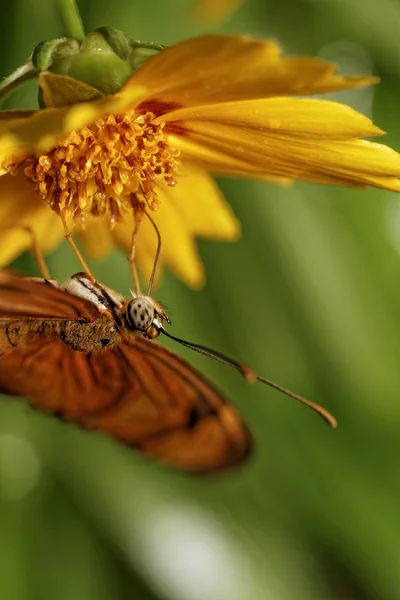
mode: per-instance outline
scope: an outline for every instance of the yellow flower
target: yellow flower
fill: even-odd
[[[229,240],[238,237],[239,225],[210,175],[215,173],[266,180],[286,184],[295,179],[337,185],[360,187],[367,185],[400,192],[400,155],[388,147],[358,138],[384,133],[367,118],[343,104],[302,97],[377,83],[376,78],[337,76],[335,67],[316,59],[305,57],[282,57],[275,41],[259,42],[245,37],[227,36],[205,36],[179,43],[153,56],[131,75],[119,93],[107,97],[95,92],[99,99],[61,107],[63,87],[75,84],[72,80],[44,71],[39,78],[47,108],[37,111],[0,113],[0,217],[2,228],[28,224],[35,229],[45,252],[54,247],[63,235],[58,212],[75,221],[76,228],[93,255],[102,256],[115,244],[129,250],[133,226],[133,208],[140,202],[152,209],[163,240],[161,263],[168,266],[190,286],[200,286],[203,281],[203,269],[196,251],[196,236]],[[137,256],[140,268],[148,273],[154,257],[155,234],[145,217],[139,235]],[[17,228],[1,234],[0,263],[5,264],[28,246],[27,236]]]

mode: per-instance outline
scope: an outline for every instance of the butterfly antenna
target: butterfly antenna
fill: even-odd
[[[154,284],[156,274],[161,250],[162,243],[161,236],[160,232],[154,220],[144,208],[143,210],[147,217],[151,223],[157,235],[157,248],[154,261],[152,270],[149,282],[149,285],[147,295],[151,296],[152,291]]]
[[[259,376],[249,368],[230,358],[218,352],[201,345],[185,341],[172,335],[163,328],[160,331],[169,338],[190,349],[230,367],[240,372],[245,378],[249,382],[257,380],[293,399],[305,405],[315,412],[334,429],[337,425],[337,421],[329,412],[319,405],[306,399],[299,395],[263,377]]]
[[[135,223],[134,228],[132,233],[131,250],[128,259],[131,269],[135,290],[136,295],[140,297],[141,293],[139,279],[136,266],[136,247],[137,237],[143,215],[144,210],[141,204],[135,206],[134,211]]]

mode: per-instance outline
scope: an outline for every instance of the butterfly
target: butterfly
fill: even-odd
[[[163,307],[150,296],[136,293],[128,299],[85,274],[77,273],[64,284],[52,279],[20,277],[4,270],[0,275],[0,392],[27,398],[34,407],[88,429],[98,430],[171,467],[188,472],[207,472],[221,470],[238,465],[250,455],[252,445],[251,436],[238,411],[224,399],[220,392],[195,369],[173,352],[154,340],[161,333],[192,349],[238,370],[249,380],[257,379],[311,407],[332,426],[336,426],[336,420],[321,407],[269,381],[221,354],[172,336],[164,325],[170,321]]]

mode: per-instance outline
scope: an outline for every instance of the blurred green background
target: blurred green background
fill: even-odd
[[[164,470],[103,436],[86,433],[31,411],[25,403],[4,397],[0,405],[0,597],[5,600],[270,600],[391,600],[400,598],[400,302],[400,197],[379,190],[352,191],[298,183],[288,190],[271,185],[224,179],[219,181],[243,226],[243,239],[234,245],[203,241],[199,246],[207,271],[207,287],[201,292],[192,292],[167,273],[157,295],[172,311],[174,334],[203,343],[246,361],[261,373],[326,406],[340,421],[335,432],[309,411],[261,385],[247,386],[237,374],[176,347],[224,390],[248,422],[255,439],[255,452],[248,464],[226,476],[199,479]],[[371,116],[389,134],[384,141],[400,149],[398,111],[400,92],[400,2],[396,0],[246,0],[233,17],[218,28],[196,23],[190,15],[192,0],[81,0],[80,7],[87,32],[103,24],[121,28],[132,37],[167,44],[207,31],[243,33],[279,39],[286,53],[309,53],[336,62],[348,73],[375,73],[383,78],[379,87],[332,95]],[[14,0],[2,13],[0,24],[0,73],[3,77],[25,61],[37,42],[65,34],[56,6],[48,0]],[[92,268],[104,283],[126,294],[132,283],[124,257],[116,253]],[[51,273],[65,279],[79,268],[65,243],[49,259]],[[6,107],[35,107],[36,90],[28,85],[7,100]],[[28,255],[17,262],[19,270],[37,272]],[[243,318],[250,304],[255,318],[250,324]]]

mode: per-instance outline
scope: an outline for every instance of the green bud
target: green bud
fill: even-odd
[[[128,39],[123,32],[112,27],[102,27],[90,33],[80,42],[74,39],[66,38],[48,40],[40,43],[34,50],[31,60],[11,77],[6,79],[2,89],[0,84],[0,96],[4,95],[28,78],[37,77],[42,71],[41,84],[42,89],[39,96],[41,106],[64,106],[83,101],[93,100],[102,95],[110,95],[118,92],[132,73],[136,70],[149,58],[165,47],[149,42]],[[43,76],[48,72],[48,77]]]
[[[83,82],[105,94],[113,94],[119,90],[132,72],[130,64],[116,53],[113,47],[124,54],[124,43],[118,39],[118,33],[120,38],[122,34],[116,30],[111,30],[106,36],[100,32],[89,33],[80,44],[74,40],[53,40],[49,42],[41,42],[34,53],[35,63],[40,70],[47,70],[60,75],[64,75]],[[129,44],[126,42],[125,55]],[[108,42],[109,38],[113,45]]]

